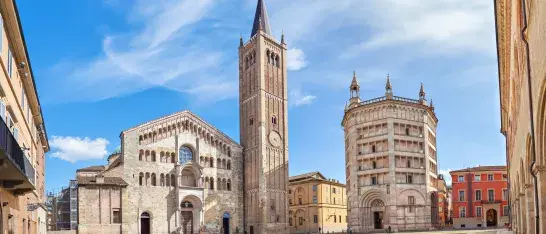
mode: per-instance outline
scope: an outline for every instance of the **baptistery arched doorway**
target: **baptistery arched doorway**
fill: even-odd
[[[151,232],[151,217],[149,213],[147,212],[142,212],[140,216],[140,234],[150,234]]]
[[[230,214],[227,212],[225,212],[222,219],[222,226],[223,234],[229,234],[230,232]]]

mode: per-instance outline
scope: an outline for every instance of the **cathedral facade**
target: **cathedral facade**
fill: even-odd
[[[430,229],[439,224],[437,187],[438,188],[438,172],[436,150],[436,132],[437,120],[432,102],[427,103],[423,86],[420,91],[418,100],[394,96],[388,76],[385,96],[373,99],[361,101],[359,91],[360,87],[355,74],[350,87],[350,103],[346,106],[342,124],[345,135],[345,153],[348,206],[348,228],[357,232],[372,232],[390,228],[394,230],[417,230]]]
[[[240,120],[240,144],[189,111],[182,111],[138,125],[121,133],[121,149],[109,157],[107,165],[79,170],[77,174],[78,188],[78,233],[249,233],[288,233],[288,203],[287,92],[286,45],[283,37],[279,43],[272,35],[264,2],[259,0],[250,39],[244,44],[242,37],[239,44]]]

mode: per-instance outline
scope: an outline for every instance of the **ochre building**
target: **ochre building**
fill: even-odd
[[[350,86],[350,102],[346,107],[342,123],[345,135],[345,154],[348,203],[348,227],[357,232],[372,232],[378,229],[406,230],[423,229],[429,229],[439,224],[437,191],[438,173],[436,149],[436,132],[437,120],[432,102],[428,103],[425,97],[424,89],[421,84],[418,100],[394,96],[388,76],[385,96],[364,101],[360,100],[359,85],[355,74]]]
[[[288,233],[288,161],[286,45],[283,37],[279,43],[272,35],[264,2],[259,0],[250,39],[245,43],[240,38],[239,45],[240,121],[240,144],[213,126],[189,111],[182,111],[156,119],[121,132],[121,151],[108,157],[108,165],[78,170],[78,233],[204,233],[247,233],[251,234]]]
[[[312,172],[304,174],[290,177],[289,194],[289,219],[290,233],[327,233],[331,232],[333,233],[342,232],[347,230],[347,198],[345,185],[333,179],[327,179],[319,172]]]
[[[453,220],[453,227],[456,228],[497,227],[502,227],[509,222],[508,218],[509,211],[508,202],[507,181],[506,166],[479,166],[475,167],[452,171],[450,173],[452,180],[453,191],[452,202],[454,211]]]
[[[546,61],[546,32],[543,27],[546,22],[546,1],[534,0],[495,0],[495,11],[500,97],[501,133],[506,136],[506,153],[509,187],[509,203],[511,211],[511,220],[512,228],[518,233],[546,233],[546,70],[544,69]]]
[[[440,225],[445,226],[451,225],[450,224],[450,210],[449,201],[451,198],[451,194],[448,190],[448,188],[445,180],[442,174],[439,175],[438,186],[438,207],[439,219]]]
[[[42,113],[31,64],[15,0],[2,0],[0,4],[0,138],[0,233],[26,233],[30,234],[39,233],[45,233],[47,228],[46,223],[47,219],[45,203],[45,153],[50,150]]]

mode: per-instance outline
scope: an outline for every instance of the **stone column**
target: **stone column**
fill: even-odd
[[[525,188],[525,205],[527,217],[527,230],[529,234],[534,234],[536,230],[535,229],[535,225],[536,221],[535,214],[534,194],[534,190],[532,185],[526,185]]]

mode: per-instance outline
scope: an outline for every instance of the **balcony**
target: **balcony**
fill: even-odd
[[[33,191],[35,188],[35,170],[9,129],[4,120],[0,118],[0,181],[5,189],[12,192],[17,195],[21,195]]]

